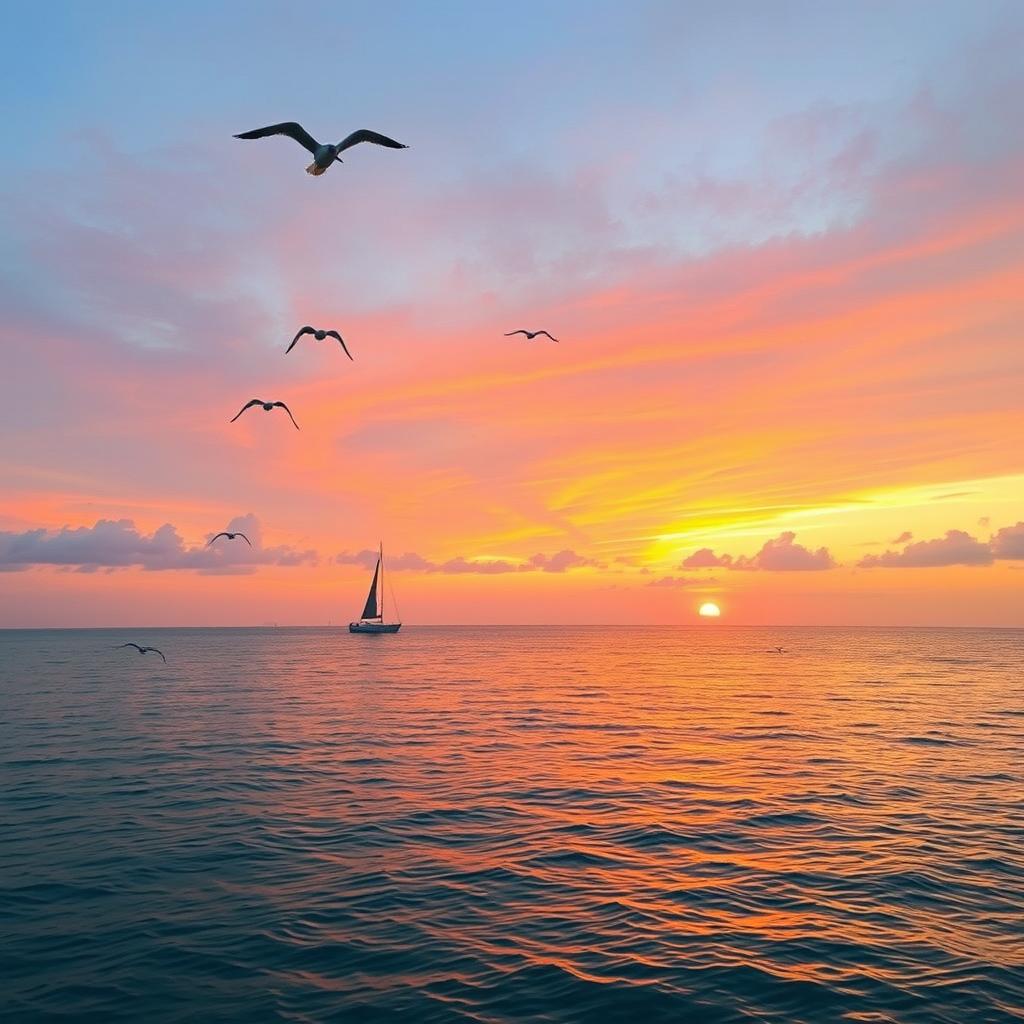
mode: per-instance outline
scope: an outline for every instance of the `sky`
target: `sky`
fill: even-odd
[[[734,624],[1024,626],[1024,35],[1024,6],[1014,2],[401,3],[27,4],[8,4],[0,56],[0,341],[0,626],[339,624],[359,615],[379,541],[404,621],[424,623],[692,623],[709,600]],[[240,142],[233,134],[288,119],[331,142],[365,126],[402,140],[407,151],[360,145],[320,178],[302,173],[310,157],[287,138]],[[330,341],[286,345],[303,324],[339,329],[355,360]],[[252,397],[287,401],[301,429],[276,410],[228,420]],[[252,546],[208,538],[232,527],[246,531]],[[545,327],[560,344],[504,333]]]

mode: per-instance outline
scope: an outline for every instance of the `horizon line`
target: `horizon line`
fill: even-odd
[[[855,624],[729,623],[718,620],[709,622],[646,623],[570,622],[538,622],[448,623],[444,622],[402,623],[403,627],[436,629],[445,628],[465,629],[496,628],[573,628],[632,629],[642,628],[711,630],[725,628],[764,629],[865,630],[905,630],[910,629],[933,630],[991,630],[1024,631],[1024,625],[930,624]],[[347,635],[347,623],[334,624],[288,623],[261,623],[244,625],[187,624],[181,625],[100,625],[78,626],[56,625],[18,626],[0,625],[0,632],[27,631],[151,630],[190,629],[252,630],[259,629],[336,629]]]

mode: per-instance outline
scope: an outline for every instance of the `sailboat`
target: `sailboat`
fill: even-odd
[[[370,588],[360,620],[349,623],[349,633],[397,633],[401,627],[401,621],[385,622],[384,616],[383,553],[381,544]]]

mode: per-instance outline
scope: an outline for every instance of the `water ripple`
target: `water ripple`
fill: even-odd
[[[6,1021],[203,1021],[646,1022],[919,1024],[923,1022],[1024,1022],[1024,761],[1024,634],[1018,631],[895,631],[710,629],[406,629],[396,637],[356,637],[330,630],[166,630],[158,638],[168,666],[118,656],[123,631],[0,632],[1,930]],[[778,644],[799,655],[768,659],[762,652]]]

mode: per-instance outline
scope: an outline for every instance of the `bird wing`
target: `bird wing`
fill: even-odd
[[[222,532],[217,534],[208,542],[207,546],[210,546],[217,539],[223,536],[227,536],[226,532]]]
[[[332,337],[338,340],[349,359],[354,361],[346,345],[344,340],[336,330],[330,330],[326,332],[328,336]]]
[[[250,539],[243,533],[239,532],[235,535],[242,537],[251,548],[252,546]]]
[[[528,337],[531,337],[528,331],[522,329],[507,333],[503,336],[513,336],[517,334],[522,334]]]
[[[263,405],[263,400],[256,398],[254,398],[244,405],[240,411],[228,422],[234,422],[248,409],[256,405]]]
[[[547,330],[542,330],[535,333],[540,334],[547,336],[552,341],[557,343],[558,339],[553,337]]]
[[[142,648],[137,644],[130,642],[128,642],[121,645],[118,645],[118,649],[129,647],[132,647],[141,652]]]
[[[297,122],[284,122],[239,134],[233,137],[246,140],[257,139],[277,135],[285,135],[295,140],[310,152],[314,154],[319,147],[319,143]]]
[[[166,665],[166,658],[163,653],[159,650],[150,646],[149,648],[145,648],[145,651],[147,651],[159,654]]]
[[[310,326],[305,326],[299,330],[286,350],[286,354],[290,352],[300,338],[305,335],[315,333],[315,329]]]
[[[367,142],[390,148],[400,149],[409,147],[379,133],[366,129],[361,129],[353,132],[339,143],[337,149],[339,153],[360,143]]]
[[[273,403],[274,406],[281,407],[286,411],[294,425],[297,430],[300,429],[291,412],[287,405],[284,402],[278,401]]]

